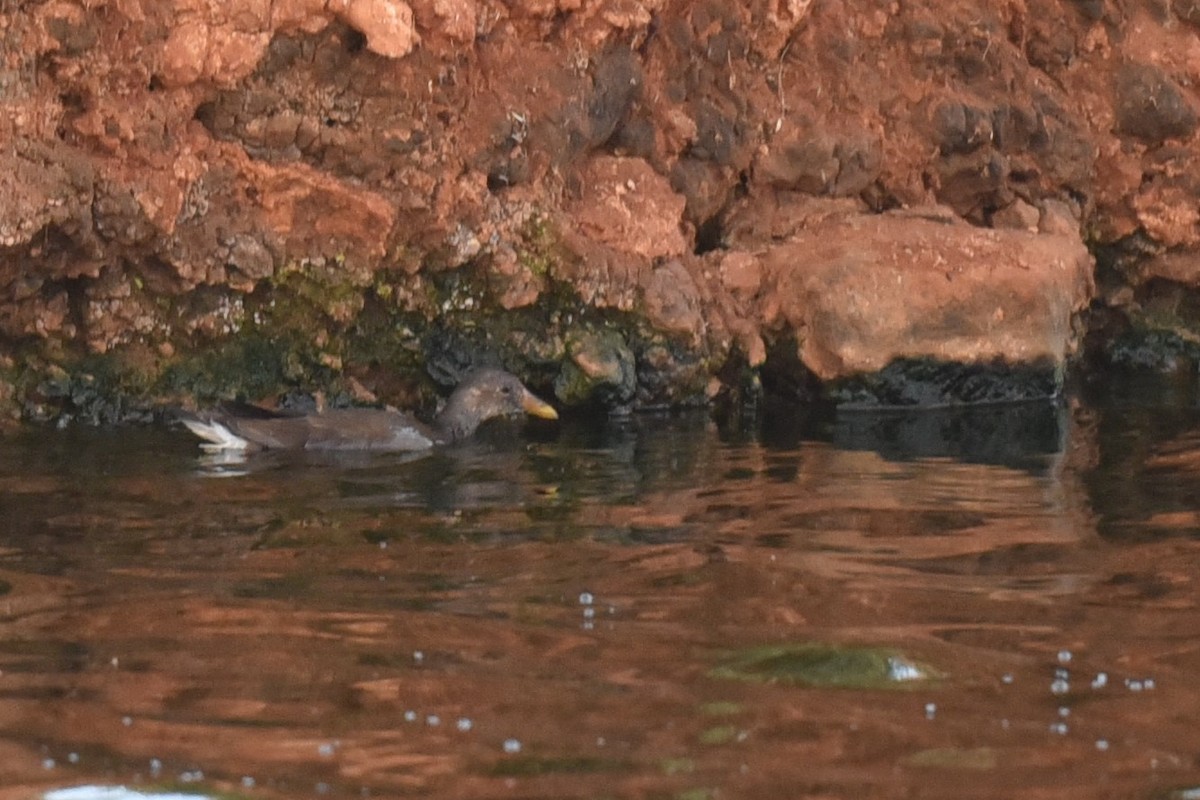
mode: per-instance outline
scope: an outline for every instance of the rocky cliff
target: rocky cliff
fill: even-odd
[[[470,364],[500,361],[564,403],[632,407],[698,403],[757,384],[866,403],[983,400],[1054,390],[1089,326],[1099,359],[1177,369],[1194,363],[1200,276],[1196,88],[1200,83],[1200,6],[1190,0],[929,0],[866,3],[835,0],[169,0],[11,0],[0,4],[0,399],[7,416],[127,419],[166,403],[322,389],[335,398],[414,403],[432,380],[449,384]]]

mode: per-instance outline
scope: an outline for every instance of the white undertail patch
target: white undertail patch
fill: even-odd
[[[181,420],[189,430],[205,442],[200,446],[207,451],[245,450],[252,446],[249,441],[236,435],[227,427],[221,423],[214,420],[206,421],[198,419],[189,419],[185,418]]]

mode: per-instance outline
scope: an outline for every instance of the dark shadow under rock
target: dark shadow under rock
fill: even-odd
[[[841,409],[931,408],[978,404],[1020,402],[1056,397],[1061,389],[1061,374],[1051,365],[1042,363],[1011,365],[1001,362],[981,364],[967,364],[926,359],[896,359],[877,372],[834,381],[829,384],[826,395]]]
[[[837,448],[873,451],[887,459],[900,461],[922,458],[952,458],[966,463],[991,464],[1038,470],[1045,467],[1047,457],[1063,450],[1067,428],[1065,405],[1057,402],[1032,401],[1021,403],[967,407],[838,413],[832,428],[832,442]]]

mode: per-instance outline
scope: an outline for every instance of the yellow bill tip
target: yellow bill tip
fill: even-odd
[[[527,393],[523,399],[522,408],[528,415],[544,419],[553,420],[558,420],[558,413],[552,406],[534,395]]]

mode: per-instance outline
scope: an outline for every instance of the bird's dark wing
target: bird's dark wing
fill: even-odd
[[[255,420],[236,420],[235,432],[262,446],[270,448],[300,448],[312,450],[356,450],[411,451],[428,449],[436,443],[435,435],[424,425],[406,415],[395,412],[373,409],[342,409],[298,417]]]
[[[292,410],[269,409],[255,404],[239,401],[222,401],[217,408],[222,419],[285,419],[303,416],[303,412]]]

